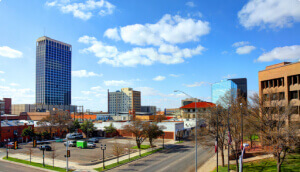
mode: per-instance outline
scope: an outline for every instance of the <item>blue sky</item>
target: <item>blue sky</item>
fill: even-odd
[[[244,77],[248,78],[248,91],[252,93],[258,90],[258,71],[263,70],[266,66],[284,61],[298,61],[300,57],[300,0],[229,0],[225,1],[213,0],[190,1],[182,0],[148,0],[49,0],[45,1],[37,0],[30,1],[0,0],[0,97],[13,97],[13,104],[22,103],[35,103],[35,43],[37,38],[44,35],[73,45],[72,58],[72,104],[83,105],[86,109],[107,111],[107,88],[111,91],[119,90],[123,87],[131,87],[142,92],[142,105],[155,105],[161,108],[179,107],[181,99],[186,97],[181,94],[175,94],[173,90],[181,90],[192,96],[209,101],[211,96],[210,85],[223,79]]]

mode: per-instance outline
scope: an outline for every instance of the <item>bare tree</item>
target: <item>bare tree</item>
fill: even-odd
[[[112,147],[113,149],[113,155],[117,156],[117,162],[119,165],[119,157],[123,152],[124,154],[124,146],[122,144],[118,143],[115,141],[115,144],[114,142]]]
[[[51,148],[52,146],[51,156],[53,163],[53,169],[54,167],[54,161],[57,156],[58,156],[56,150],[55,146],[53,143],[52,145]]]
[[[145,123],[137,119],[138,120],[132,121],[131,122],[129,125],[125,125],[123,128],[125,132],[134,134],[137,146],[140,150],[141,146],[141,145],[143,142],[147,137],[145,129]]]
[[[126,148],[128,153],[129,159],[130,160],[131,147],[133,146],[131,143],[130,139],[126,145]]]
[[[260,133],[260,138],[263,145],[269,152],[273,154],[276,159],[277,163],[277,171],[280,172],[281,170],[281,166],[284,161],[289,150],[295,148],[296,144],[299,143],[299,125],[292,125],[290,122],[290,118],[293,112],[292,104],[287,104],[286,101],[283,101],[278,98],[279,94],[275,92],[271,92],[267,95],[272,95],[261,98],[256,93],[251,99],[251,107],[252,123]]]
[[[30,165],[31,163],[31,159],[33,151],[34,150],[30,147],[29,146],[27,154],[31,155],[30,156]]]

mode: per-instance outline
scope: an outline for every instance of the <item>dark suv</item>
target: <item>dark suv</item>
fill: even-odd
[[[42,150],[51,151],[52,150],[51,146],[47,145],[42,145],[42,147],[41,145],[39,149]]]

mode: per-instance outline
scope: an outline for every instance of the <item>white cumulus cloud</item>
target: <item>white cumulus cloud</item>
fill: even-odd
[[[277,47],[272,50],[269,52],[264,53],[256,60],[262,62],[267,62],[275,60],[299,60],[300,58],[300,45],[295,45],[291,46]]]
[[[120,80],[111,80],[107,81],[104,81],[104,84],[107,86],[114,86],[123,87],[131,85],[132,83],[128,81]]]
[[[109,28],[111,29],[107,29],[104,34],[105,37],[115,40],[117,40],[117,41],[121,39],[118,32],[117,28]]]
[[[238,13],[238,17],[241,25],[248,29],[255,27],[259,27],[264,28],[264,27],[277,28],[289,27],[295,22],[300,22],[300,0],[250,0]]]
[[[91,77],[95,76],[100,77],[104,75],[102,74],[97,74],[93,72],[88,72],[85,70],[79,70],[77,71],[72,71],[72,76],[75,77]]]
[[[4,74],[5,72],[4,71],[0,71],[0,74]]]
[[[158,46],[165,43],[177,44],[178,43],[184,43],[192,41],[199,41],[200,37],[209,33],[210,31],[209,23],[205,21],[197,20],[190,18],[184,18],[178,15],[173,16],[166,14],[156,23],[152,24],[146,23],[148,24],[137,24],[129,25],[122,27],[118,30],[120,34],[123,41],[130,44],[143,46],[146,45],[153,45]]]
[[[74,17],[79,18],[83,20],[87,20],[91,18],[93,15],[97,14],[103,16],[111,14],[114,12],[115,6],[106,0],[98,0],[100,1],[94,0],[87,0],[84,2],[76,3],[78,2],[72,3],[68,0],[56,0],[54,1],[48,1],[47,0],[46,5],[50,7],[57,7],[64,13],[72,13]]]
[[[6,57],[9,58],[21,58],[23,55],[23,53],[17,50],[11,48],[7,46],[3,46],[1,47],[0,48],[0,56]]]
[[[166,80],[164,79],[167,77],[162,76],[158,76],[154,78],[153,79],[153,80],[158,81]]]
[[[250,44],[250,42],[246,41],[242,41],[240,42],[236,42],[231,46],[235,47],[238,47]]]
[[[200,82],[196,82],[192,84],[183,84],[187,87],[197,87],[210,84],[210,83],[202,81]]]
[[[247,54],[252,53],[250,52],[256,49],[256,47],[247,45],[248,46],[243,46],[236,49],[236,53],[241,55],[242,54]]]
[[[195,6],[194,2],[190,1],[185,4],[190,7],[195,7],[196,5]]]
[[[175,77],[179,77],[183,75],[181,74],[171,74],[168,76]]]

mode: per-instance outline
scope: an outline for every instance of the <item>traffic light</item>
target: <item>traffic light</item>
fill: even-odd
[[[36,147],[36,140],[33,140],[33,147]]]
[[[67,157],[70,157],[70,150],[67,150]]]
[[[18,149],[18,142],[16,140],[14,143],[14,149]]]

